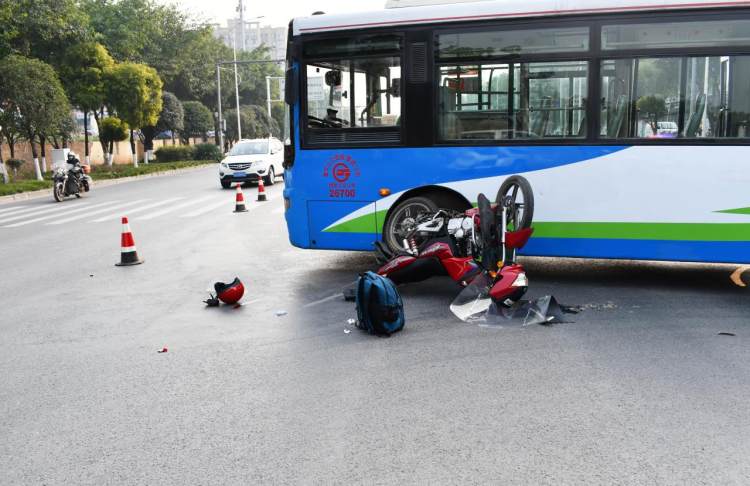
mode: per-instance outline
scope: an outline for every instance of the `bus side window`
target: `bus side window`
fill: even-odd
[[[747,138],[750,121],[750,85],[738,81],[750,76],[750,56],[702,56],[698,57],[671,57],[604,60],[601,67],[602,111],[600,133],[603,138],[641,138],[667,141],[680,138]]]

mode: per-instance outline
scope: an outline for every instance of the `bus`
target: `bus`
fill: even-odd
[[[670,0],[492,0],[479,2],[386,9],[366,14],[318,15],[295,19],[290,24],[285,96],[289,106],[290,136],[285,150],[286,184],[284,191],[285,216],[292,245],[312,249],[372,250],[377,240],[398,251],[417,214],[442,208],[461,210],[474,206],[479,192],[492,198],[507,176],[521,175],[530,181],[535,196],[534,235],[523,254],[537,256],[743,263],[750,259],[750,1]]]

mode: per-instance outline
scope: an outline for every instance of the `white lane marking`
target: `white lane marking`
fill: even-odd
[[[0,224],[21,219],[28,217],[32,217],[45,212],[52,213],[71,209],[72,207],[79,208],[83,205],[87,205],[87,203],[83,202],[79,204],[71,204],[63,202],[56,205],[51,204],[43,207],[35,207],[31,210],[20,211],[11,215],[7,214],[0,217]],[[23,214],[19,213],[23,212]]]
[[[30,208],[37,207],[39,206],[35,206],[29,207],[31,206],[14,206],[12,207],[4,208],[0,209],[0,213],[6,213],[19,210],[29,209]]]
[[[163,200],[133,209],[128,211],[128,214],[124,214],[120,211],[112,213],[100,218],[96,219],[92,221],[97,223],[102,222],[113,219],[119,218],[123,216],[129,216],[133,214],[139,213],[152,208],[162,206],[178,200],[184,199],[184,197],[177,197]]]
[[[116,208],[118,208],[118,211],[122,211],[126,210],[131,207],[136,206],[143,203],[152,200],[150,199],[142,199],[140,200],[134,201],[120,204],[89,212],[71,217],[46,223],[46,225],[58,225],[85,218],[98,214],[111,211]]]
[[[139,218],[139,220],[149,220],[180,209],[197,204],[215,197],[214,195],[210,195],[195,199],[163,209]]]
[[[198,216],[209,212],[218,208],[222,206],[226,206],[227,212],[231,212],[234,205],[234,201],[226,200],[222,200],[205,206],[201,208],[186,214],[179,216],[183,218]],[[251,210],[254,208],[246,203],[246,209]]]
[[[69,211],[67,214],[79,213],[100,207],[109,206],[117,203],[120,201],[111,201],[107,202],[93,205],[82,206],[77,209]],[[33,219],[16,223],[9,225],[5,225],[6,228],[17,227],[53,218],[58,217],[57,213],[52,215],[48,215]]]

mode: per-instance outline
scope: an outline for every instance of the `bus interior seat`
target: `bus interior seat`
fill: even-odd
[[[690,117],[684,131],[684,137],[691,138],[696,136],[699,128],[700,128],[705,109],[706,101],[706,95],[702,93],[696,97],[695,108]]]
[[[550,111],[552,103],[552,98],[549,96],[542,98],[541,105],[539,109],[531,111],[531,118],[529,130],[529,136],[544,137],[546,133],[550,115]]]
[[[628,96],[624,94],[620,94],[615,107],[615,111],[611,119],[607,129],[607,136],[610,138],[615,138],[619,136],[625,118],[628,102]]]

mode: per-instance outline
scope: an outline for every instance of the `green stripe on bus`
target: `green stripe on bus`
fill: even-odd
[[[692,241],[750,241],[750,224],[742,223],[637,223],[549,222],[533,223],[535,237],[558,238],[618,239]]]
[[[372,233],[374,227],[376,233],[381,234],[387,210],[383,210],[375,213],[370,213],[344,222],[324,230],[324,232],[329,233]]]
[[[698,241],[750,241],[750,224],[744,223],[620,223],[594,222],[540,222],[533,224],[535,237],[546,238],[618,239],[649,240]],[[382,232],[383,221],[386,211],[380,211],[376,214],[364,215],[325,230],[328,233],[373,233],[373,227],[378,235]],[[377,219],[377,224],[373,221],[373,217]]]
[[[747,208],[741,208],[722,210],[716,212],[722,213],[733,214],[750,215],[750,207],[745,207]]]

